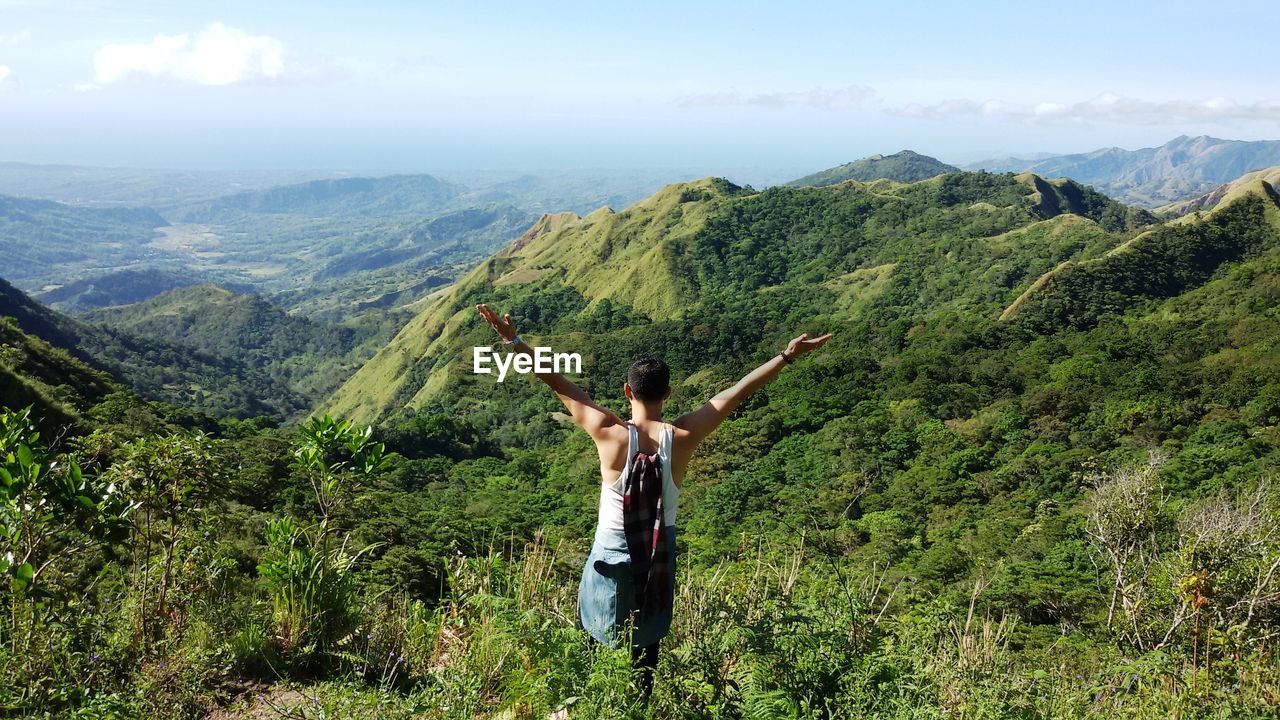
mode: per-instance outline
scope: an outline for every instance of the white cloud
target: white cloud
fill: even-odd
[[[15,84],[17,83],[12,70],[8,65],[0,65],[0,90]]]
[[[684,107],[705,107],[750,106],[782,108],[789,107],[808,107],[828,110],[848,108],[860,105],[875,95],[873,89],[863,86],[851,85],[841,88],[831,89],[819,88],[803,91],[784,91],[749,94],[742,94],[735,90],[724,92],[718,92],[689,95],[679,98],[677,104]]]
[[[194,34],[166,35],[161,33],[148,43],[109,44],[99,49],[94,58],[97,84],[110,84],[135,76],[165,77],[196,84],[218,86],[256,80],[277,78],[284,73],[283,45],[277,40],[267,35],[251,35],[240,29],[214,22]]]
[[[24,44],[31,39],[31,30],[28,28],[6,34],[0,34],[0,46],[12,46]]]
[[[886,109],[888,113],[899,116],[942,120],[959,117],[989,117],[1031,122],[1064,123],[1110,122],[1143,125],[1215,121],[1266,121],[1280,124],[1280,100],[1263,100],[1245,103],[1222,97],[1203,100],[1182,99],[1155,101],[1106,93],[1088,100],[1075,102],[1011,103],[997,100],[977,101],[969,99],[948,100],[931,104],[910,104]]]

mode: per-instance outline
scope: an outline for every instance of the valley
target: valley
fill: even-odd
[[[13,627],[40,627],[7,656],[5,701],[44,709],[166,717],[234,717],[315,706],[343,717],[482,717],[541,717],[567,707],[586,717],[631,717],[627,651],[592,650],[574,626],[575,592],[599,502],[598,453],[551,392],[530,377],[474,374],[473,349],[499,342],[474,309],[482,301],[511,314],[526,341],[583,358],[576,383],[603,407],[626,414],[621,382],[635,357],[660,353],[672,369],[671,415],[693,410],[802,332],[835,336],[738,408],[692,461],[682,490],[676,613],[652,703],[673,718],[774,716],[787,704],[822,703],[824,717],[909,715],[972,695],[982,707],[962,717],[1153,717],[1218,706],[1252,717],[1274,709],[1274,633],[1280,625],[1280,527],[1272,480],[1280,464],[1280,200],[1273,169],[1246,174],[1155,212],[1111,198],[1086,182],[1028,172],[960,171],[915,153],[873,157],[760,191],[716,176],[671,182],[632,202],[553,206],[563,194],[525,203],[425,176],[320,180],[223,195],[159,212],[5,198],[0,233],[14,285],[0,283],[0,458],[8,478],[40,466],[48,501],[77,510],[41,520],[53,540],[32,548],[30,570],[11,562]],[[77,700],[16,686],[39,676]],[[1200,579],[1213,581],[1199,607],[1188,600]]]

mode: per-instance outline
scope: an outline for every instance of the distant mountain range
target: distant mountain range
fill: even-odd
[[[223,211],[238,211],[265,214],[291,214],[309,216],[380,217],[396,215],[428,215],[437,213],[466,191],[464,187],[443,181],[431,175],[394,175],[382,177],[362,177],[315,180],[303,183],[242,192],[215,199],[206,205],[182,213],[180,219],[186,222],[215,222]]]
[[[371,308],[392,309],[416,301],[524,231],[541,213],[567,210],[584,213],[606,206],[623,207],[663,186],[656,172],[590,171],[515,176],[480,173],[462,183],[426,174],[347,176],[341,173],[220,173],[47,166],[0,162],[0,276],[59,310],[77,314],[100,308],[134,303],[175,288],[205,282],[271,296],[284,310],[335,319]],[[2,195],[10,189],[23,197]]]
[[[157,254],[149,243],[156,236],[156,228],[168,225],[165,219],[150,208],[93,208],[69,205],[47,200],[0,195],[0,276],[25,287],[38,290],[44,285],[84,274],[150,260]]]
[[[879,179],[885,179],[907,183],[920,181],[942,174],[956,172],[960,169],[933,158],[907,149],[891,155],[874,155],[802,177],[785,184],[791,187],[823,187],[851,180],[867,182]]]
[[[350,173],[331,171],[273,171],[269,170],[215,171],[101,167],[0,162],[0,194],[53,200],[74,205],[97,207],[148,206],[162,213],[170,209],[253,189],[260,189],[323,178],[349,177]]]
[[[1112,197],[1127,203],[1153,208],[1202,195],[1251,171],[1280,165],[1280,141],[1245,141],[1220,139],[1207,136],[1180,136],[1161,146],[1130,151],[1115,147],[1101,149],[1088,153],[1057,155],[1044,158],[1009,158],[986,160],[968,165],[965,169],[982,169],[994,172],[1033,172],[1046,177],[1067,177],[1092,186]]]

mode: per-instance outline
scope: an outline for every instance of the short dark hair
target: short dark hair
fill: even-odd
[[[637,360],[630,365],[627,374],[627,382],[631,388],[634,397],[643,402],[655,402],[663,399],[670,387],[670,369],[662,359],[652,356],[647,356]]]

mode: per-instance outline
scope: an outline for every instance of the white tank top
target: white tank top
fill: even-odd
[[[617,479],[611,483],[602,483],[601,497],[599,505],[598,529],[623,531],[623,494],[625,479],[630,467],[631,461],[639,448],[637,427],[628,423],[629,433],[627,456],[627,465]],[[680,492],[680,488],[674,482],[671,469],[674,432],[670,426],[666,426],[660,436],[658,452],[660,458],[663,478],[663,487],[664,525],[675,525]]]

